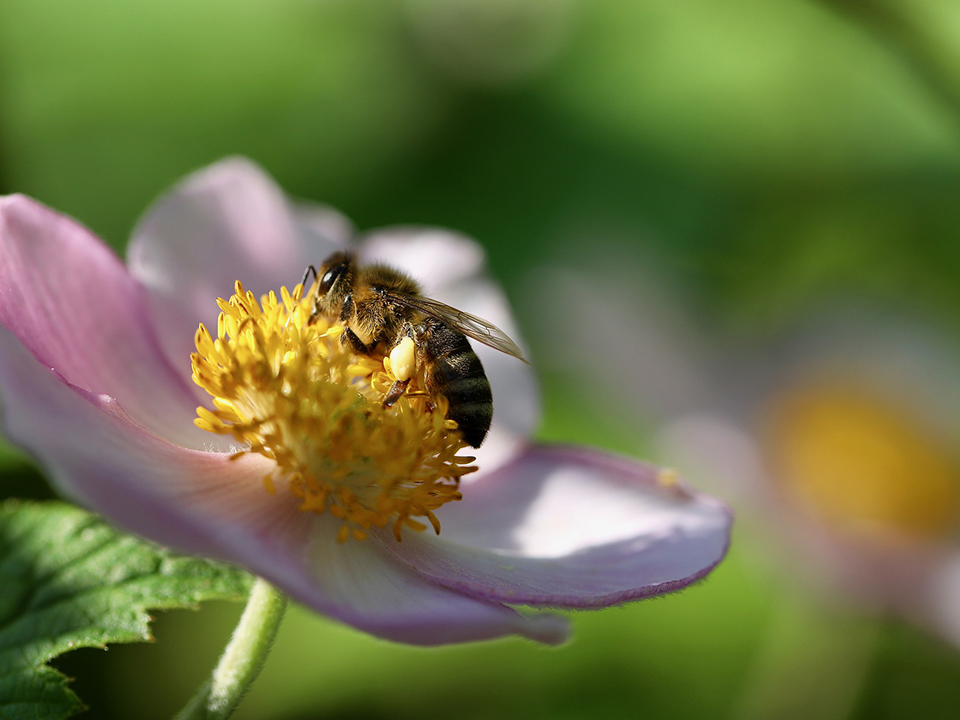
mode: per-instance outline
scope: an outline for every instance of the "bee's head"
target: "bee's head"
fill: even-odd
[[[331,317],[338,317],[352,285],[353,280],[354,258],[352,254],[346,252],[338,251],[327,258],[320,267],[317,275],[318,279],[316,291],[317,295],[316,305],[321,314]]]

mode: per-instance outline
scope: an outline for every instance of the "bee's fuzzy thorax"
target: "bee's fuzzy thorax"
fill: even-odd
[[[409,295],[421,295],[421,288],[416,281],[404,273],[386,264],[375,263],[361,267],[356,271],[356,285],[364,287],[379,288],[391,292]]]

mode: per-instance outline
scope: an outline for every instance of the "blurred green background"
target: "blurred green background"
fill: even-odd
[[[904,306],[960,330],[960,7],[948,1],[642,0],[0,0],[0,192],[24,192],[84,222],[119,251],[147,203],[181,176],[228,154],[246,154],[265,166],[289,193],[338,206],[363,229],[405,222],[450,226],[479,238],[513,300],[524,297],[525,282],[543,263],[577,261],[564,239],[591,235],[631,257],[640,248],[720,327],[758,338],[797,319],[832,291],[853,291],[880,305]],[[236,717],[305,720],[309,718],[955,718],[960,702],[960,652],[910,626],[823,605],[753,560],[758,540],[739,530],[730,556],[707,581],[677,596],[574,617],[575,639],[559,650],[517,640],[426,650],[389,645],[294,608],[286,619],[274,654]],[[59,661],[95,718],[169,718],[211,668],[241,608],[213,604],[156,618],[156,645],[78,651]],[[595,403],[561,372],[544,373],[544,439],[586,442],[633,454],[643,453],[644,433]],[[0,449],[3,496],[50,496],[39,472],[14,450]],[[527,336],[535,338],[536,313],[521,302],[518,312]]]

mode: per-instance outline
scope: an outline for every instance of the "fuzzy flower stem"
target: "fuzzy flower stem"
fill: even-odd
[[[276,635],[286,607],[286,596],[259,577],[251,590],[246,608],[225,650],[211,676],[201,687],[186,707],[175,716],[174,720],[217,720],[227,718],[233,713],[248,688],[259,674]]]

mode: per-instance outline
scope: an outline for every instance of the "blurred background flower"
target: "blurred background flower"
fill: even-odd
[[[842,662],[815,652],[810,659],[831,675],[812,679],[835,685],[838,672],[846,687],[834,688],[833,704],[816,709],[824,715],[845,717],[856,700],[876,641],[873,620],[886,615],[908,618],[960,646],[960,457],[957,419],[960,407],[960,348],[947,327],[932,328],[929,319],[899,317],[900,313],[845,306],[836,298],[806,321],[787,324],[761,342],[699,323],[688,304],[656,278],[616,267],[609,252],[595,248],[592,258],[575,265],[541,268],[531,283],[531,303],[540,304],[542,341],[549,344],[567,324],[590,328],[590,344],[555,343],[549,360],[558,372],[581,376],[580,384],[606,407],[618,406],[627,426],[646,426],[646,453],[673,461],[734,504],[740,521],[744,550],[792,602],[799,595],[808,602],[808,622],[829,627],[834,640],[825,649],[828,654],[843,645]],[[607,383],[631,367],[627,382]],[[856,662],[851,664],[850,645],[859,645]],[[789,658],[789,669],[796,671],[797,658]]]
[[[799,531],[799,538],[834,536],[839,516],[907,528],[937,547],[951,539],[950,481],[956,461],[953,346],[960,335],[960,52],[960,19],[953,4],[936,0],[637,0],[551,1],[142,0],[136,3],[5,0],[0,5],[0,192],[23,191],[81,220],[119,249],[157,189],[229,153],[251,155],[294,194],[341,207],[362,229],[406,222],[454,227],[480,240],[513,301],[544,387],[546,414],[539,438],[590,443],[676,465],[696,484],[720,483],[720,462],[701,464],[689,444],[673,449],[663,442],[678,421],[709,411],[764,465],[728,495],[740,508],[763,507],[765,487],[788,499],[787,514],[830,533]],[[271,660],[237,717],[466,717],[954,717],[960,698],[960,654],[944,636],[864,612],[868,593],[833,581],[803,545],[744,521],[730,557],[707,582],[665,601],[577,617],[577,640],[556,652],[513,640],[431,652],[386,645],[297,610],[289,615]],[[98,717],[166,717],[179,707],[212,665],[240,609],[224,605],[159,618],[156,646],[78,652],[60,662]],[[863,513],[867,485],[810,487],[803,465],[862,415],[927,471],[912,487],[909,473],[898,475],[895,511]],[[597,267],[606,303],[601,315],[550,323],[540,302],[544,266],[573,268],[567,290],[590,288]],[[835,357],[882,360],[899,347],[917,368],[876,383],[859,371],[841,379],[857,393],[836,392]],[[4,494],[39,497],[51,492],[26,459],[6,449],[1,456]],[[593,330],[619,316],[614,333],[645,352],[618,354]],[[838,317],[837,300],[856,298],[863,315]],[[625,337],[649,320],[661,331],[640,339]],[[896,608],[934,628],[932,613]],[[778,481],[748,484],[776,465]],[[768,537],[779,537],[789,553],[771,554]],[[766,434],[749,423],[766,412]]]

